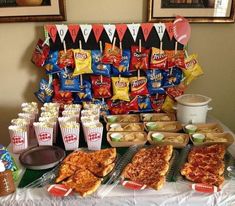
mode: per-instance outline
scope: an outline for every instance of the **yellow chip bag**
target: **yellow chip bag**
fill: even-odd
[[[185,59],[185,70],[184,68],[183,72],[185,76],[184,84],[189,85],[191,82],[193,80],[199,76],[203,74],[202,68],[201,67],[198,63],[197,56],[196,54],[193,54],[191,55],[186,58]]]
[[[113,93],[112,101],[113,100],[119,100],[130,101],[129,95],[128,91],[129,93],[129,82],[128,78],[118,77],[112,77]]]
[[[91,68],[91,52],[90,50],[74,49],[73,51],[74,55],[75,65],[75,69],[73,75],[73,77],[76,76],[83,74],[93,73],[92,69]]]
[[[173,98],[172,100],[169,96],[167,96],[162,106],[162,110],[167,113],[168,112],[174,112],[174,111],[173,107],[175,102],[174,102]]]

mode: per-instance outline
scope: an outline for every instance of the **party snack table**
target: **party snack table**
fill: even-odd
[[[149,205],[168,205],[197,206],[201,205],[206,206],[218,205],[220,206],[235,205],[235,180],[226,180],[224,185],[222,191],[213,194],[203,193],[199,193],[194,191],[189,188],[189,184],[185,182],[167,182],[162,189],[158,191],[147,189],[140,191],[127,190],[121,186],[114,188],[109,195],[102,199],[95,194],[91,196],[86,198],[82,198],[77,195],[72,195],[68,197],[58,198],[53,197],[48,194],[45,188],[38,188],[18,189],[14,194],[4,197],[0,197],[0,206],[4,205],[8,206],[10,205],[19,206],[48,205],[82,205],[91,206],[100,205],[104,206],[109,205],[129,205],[134,205],[138,206]],[[235,143],[233,143],[228,149],[231,154],[235,157]],[[218,121],[211,117],[207,122],[212,122]],[[220,123],[224,128],[225,131],[230,131],[226,126]]]

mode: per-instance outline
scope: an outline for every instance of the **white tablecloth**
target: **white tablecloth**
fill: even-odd
[[[186,182],[179,182],[173,183],[167,182],[162,189],[158,191],[147,189],[140,191],[136,191],[128,190],[120,186],[115,187],[110,194],[103,199],[99,198],[96,193],[90,197],[82,198],[77,195],[73,195],[68,197],[58,198],[52,197],[47,193],[46,188],[24,189],[18,189],[14,194],[3,197],[0,197],[0,206],[10,206],[8,205],[17,206],[34,206],[32,205],[40,206],[40,205],[44,206],[48,205],[57,206],[70,206],[74,205],[97,206],[97,205],[104,206],[108,205],[111,206],[119,205],[124,206],[124,205],[131,206],[149,206],[147,205],[156,206],[170,206],[174,205],[191,206],[212,206],[216,205],[223,206],[227,206],[235,205],[235,180],[226,180],[224,185],[221,191],[213,194],[199,193],[191,190],[189,186],[190,184]],[[231,154],[235,157],[235,142],[228,149]],[[227,127],[222,124],[225,130],[231,132]],[[209,119],[209,121],[218,121],[213,119]]]

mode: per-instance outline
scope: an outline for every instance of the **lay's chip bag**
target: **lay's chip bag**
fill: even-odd
[[[129,94],[129,82],[128,78],[120,77],[112,77],[113,94],[112,100],[117,100],[130,101]]]

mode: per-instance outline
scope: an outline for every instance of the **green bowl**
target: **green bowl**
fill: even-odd
[[[120,142],[123,137],[123,135],[119,133],[112,133],[110,136],[112,141],[115,142]]]
[[[117,117],[115,116],[110,115],[112,116],[107,116],[107,121],[110,123],[115,123],[117,121]]]
[[[190,134],[194,134],[196,132],[197,128],[197,126],[195,125],[190,124],[185,126],[186,133]]]
[[[202,143],[204,141],[205,137],[205,135],[200,133],[196,133],[192,135],[193,141],[196,143]]]
[[[163,140],[164,136],[162,133],[160,133],[156,132],[158,133],[154,133],[150,136],[152,136],[152,140],[154,141],[158,141],[158,142]]]
[[[149,122],[145,124],[147,125],[146,126],[150,132],[151,131],[156,130],[158,127],[157,123],[153,122]]]

